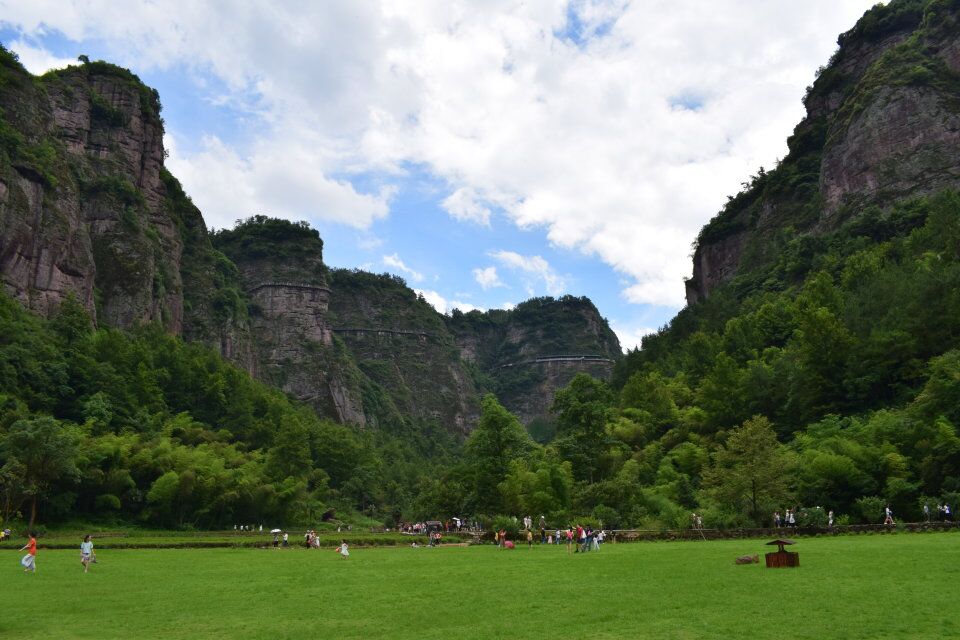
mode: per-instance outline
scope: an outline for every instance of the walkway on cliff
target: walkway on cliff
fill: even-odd
[[[615,360],[597,355],[565,355],[558,355],[540,356],[533,359],[503,364],[499,368],[506,368],[518,366],[537,364],[562,363],[579,364],[598,364],[613,365]]]

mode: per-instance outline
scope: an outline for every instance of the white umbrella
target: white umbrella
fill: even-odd
[[[269,532],[273,534],[279,533],[283,533],[281,529],[273,529]]]

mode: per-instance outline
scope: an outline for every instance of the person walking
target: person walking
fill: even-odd
[[[885,508],[885,514],[884,525],[894,525],[895,523],[893,519],[892,511],[888,504]]]
[[[528,529],[526,533],[526,538],[528,546],[528,548],[532,549],[533,539],[534,538],[532,530]]]
[[[775,528],[780,528],[781,526],[781,516],[779,511],[775,511],[773,515],[773,520]]]
[[[93,545],[90,534],[86,534],[80,546],[80,561],[83,567],[84,573],[88,573],[89,566],[93,559]]]
[[[36,573],[37,568],[36,566],[37,544],[34,532],[30,532],[28,543],[19,550],[22,551],[26,550],[27,554],[21,559],[21,563],[24,568],[24,572],[29,572]]]
[[[289,537],[287,532],[284,532],[282,538],[282,546],[284,547],[288,547],[289,545]]]
[[[828,527],[833,527],[834,525],[834,514],[833,510],[829,510],[828,515]]]
[[[349,552],[348,545],[345,540],[341,540],[341,545],[337,549],[343,559],[349,558]]]

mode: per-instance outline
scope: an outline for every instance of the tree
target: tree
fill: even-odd
[[[23,475],[21,479],[24,495],[30,499],[30,518],[28,528],[32,528],[36,518],[39,499],[48,494],[56,482],[62,479],[76,479],[79,474],[76,464],[77,450],[80,438],[75,428],[63,424],[53,418],[45,417],[19,420],[11,426],[3,447],[5,457],[8,463],[13,459],[22,466]]]
[[[506,477],[512,460],[526,456],[535,446],[516,417],[506,410],[491,393],[483,398],[481,405],[481,416],[478,426],[470,436],[466,444],[466,453],[474,481],[475,506],[478,511],[487,510],[491,512],[498,510],[500,503],[498,486]]]
[[[558,435],[556,446],[563,458],[572,462],[575,476],[579,479],[587,479],[592,482],[599,466],[600,457],[611,441],[606,431],[607,422],[612,418],[614,398],[613,394],[606,384],[586,374],[581,373],[576,375],[567,387],[557,392],[551,411],[557,415]]]
[[[794,455],[778,442],[770,421],[765,416],[755,416],[731,432],[725,445],[719,448],[714,455],[714,464],[704,475],[703,482],[709,493],[722,505],[747,514],[756,524],[762,524],[766,519],[766,512],[792,498],[790,484]]]

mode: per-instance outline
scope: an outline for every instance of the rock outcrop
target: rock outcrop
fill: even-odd
[[[339,422],[397,432],[438,427],[461,436],[470,432],[478,420],[480,393],[493,391],[527,422],[547,416],[555,392],[581,370],[606,378],[621,349],[610,329],[587,299],[540,299],[521,304],[515,311],[460,315],[447,320],[398,278],[355,271],[329,271],[322,261],[323,242],[309,225],[255,216],[228,231],[209,234],[200,212],[165,166],[159,96],[127,70],[102,62],[87,62],[35,78],[0,46],[0,279],[5,291],[39,314],[52,315],[67,296],[78,298],[98,324],[126,329],[157,322],[184,339],[209,345],[238,366]]]
[[[165,205],[165,189],[161,176],[163,159],[162,130],[157,96],[129,72],[104,63],[86,64],[47,74],[36,81],[4,50],[0,91],[4,152],[0,167],[0,269],[5,290],[33,310],[49,314],[68,294],[77,297],[97,320],[121,328],[148,322],[162,322],[172,333],[182,331],[183,314],[180,266],[182,243],[176,220]]]
[[[736,197],[701,231],[694,256],[693,276],[687,283],[687,302],[692,305],[706,298],[716,287],[737,277],[741,272],[777,259],[777,242],[804,234],[818,235],[833,230],[872,204],[884,209],[901,200],[960,186],[960,6],[938,1],[898,0],[870,9],[853,29],[839,37],[839,49],[804,98],[808,116],[798,125],[790,141],[790,153],[773,172],[757,174],[748,189]]]
[[[495,393],[503,404],[526,424],[541,420],[551,421],[550,409],[556,391],[567,385],[577,373],[587,373],[601,379],[610,379],[615,361],[621,357],[621,348],[617,337],[589,299],[566,296],[560,299],[536,298],[522,303],[512,310],[475,311],[465,314],[455,311],[447,321],[464,360],[474,368],[482,389]]]

